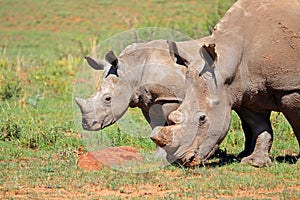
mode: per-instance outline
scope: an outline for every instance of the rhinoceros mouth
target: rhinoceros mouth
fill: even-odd
[[[101,123],[102,124],[96,123],[92,123],[94,124],[90,125],[87,123],[82,123],[82,126],[84,130],[93,131],[97,131],[102,129],[103,128],[103,124]]]
[[[197,166],[201,163],[201,161],[198,156],[195,155],[197,154],[191,154],[187,156],[186,155],[185,159],[181,159],[181,162],[182,160],[184,166],[188,167],[192,167]]]
[[[99,122],[95,120],[91,120],[92,122],[93,123],[88,123],[88,121],[84,119],[82,121],[82,126],[84,130],[93,131],[98,131],[104,129],[104,128],[109,126],[114,123],[114,119],[110,120],[109,122],[105,122],[105,119],[100,122]]]
[[[203,156],[199,155],[196,150],[192,153],[186,153],[180,160],[183,164],[184,166],[188,167],[192,167],[197,166],[201,164],[205,161],[207,160],[214,155],[215,151],[218,149],[219,145],[220,144],[216,144],[213,148],[207,155]]]
[[[105,121],[107,120],[103,120],[101,124],[101,129],[103,129],[115,123],[116,122],[115,118],[110,118],[112,119],[107,122]]]

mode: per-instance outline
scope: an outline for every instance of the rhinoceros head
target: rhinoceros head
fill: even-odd
[[[87,99],[86,100],[78,98],[75,98],[75,100],[80,109],[82,113],[82,125],[85,130],[89,130],[96,131],[110,125],[120,118],[128,108],[129,97],[128,84],[122,84],[124,81],[123,77],[122,65],[112,51],[106,54],[105,58],[106,62],[98,59],[94,59],[90,57],[85,57],[88,63],[93,69],[98,70],[104,70],[103,74],[103,78],[101,84],[98,88],[96,92]],[[117,99],[119,101],[116,103]]]
[[[181,160],[185,165],[190,166],[197,165],[212,155],[225,136],[229,127],[231,114],[231,110],[225,88],[223,79],[216,69],[218,67],[218,56],[215,50],[215,44],[201,46],[199,53],[199,55],[195,55],[194,61],[189,66],[186,76],[186,95],[182,103],[178,109],[170,114],[168,118],[172,125],[163,127],[156,127],[151,134],[151,139],[166,151],[169,157],[175,158]]]

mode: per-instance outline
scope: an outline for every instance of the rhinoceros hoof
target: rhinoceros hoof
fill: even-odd
[[[268,157],[270,156],[249,155],[251,156],[249,156],[242,158],[241,163],[244,164],[249,164],[256,167],[259,167],[272,166],[273,164],[270,158]]]

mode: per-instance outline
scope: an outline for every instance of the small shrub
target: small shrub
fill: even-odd
[[[1,60],[0,63],[0,99],[3,100],[7,100],[13,98],[13,97],[18,98],[22,95],[22,91],[23,91],[19,76],[18,75],[12,68],[7,61],[3,60]]]
[[[0,127],[0,140],[3,141],[7,141],[18,140],[20,137],[21,131],[21,127],[16,123],[16,119],[12,119],[10,118],[2,122],[2,125]]]

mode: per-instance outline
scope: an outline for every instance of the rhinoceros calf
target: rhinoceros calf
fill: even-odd
[[[277,1],[273,0],[239,0],[233,5],[215,27],[209,42],[200,49],[200,56],[195,56],[195,61],[190,64],[186,77],[186,95],[180,107],[169,115],[169,120],[174,124],[166,127],[156,127],[151,134],[152,140],[165,149],[168,154],[180,159],[188,166],[197,165],[210,157],[227,134],[230,124],[232,109],[236,111],[242,122],[242,127],[246,136],[246,150],[240,154],[243,163],[247,163],[257,166],[271,165],[269,154],[273,138],[273,132],[269,118],[272,110],[282,112],[291,125],[300,145],[300,9],[300,2],[296,0]]]
[[[106,61],[85,57],[91,67],[97,70],[104,70],[100,87],[87,100],[76,98],[76,101],[82,112],[82,125],[84,129],[95,131],[102,129],[114,123],[121,118],[129,107],[139,107],[152,128],[160,125],[165,125],[167,121],[167,117],[170,113],[178,108],[185,94],[185,84],[184,84],[188,61],[180,57],[179,54],[183,54],[190,60],[193,58],[189,55],[196,54],[206,38],[200,40],[181,42],[178,43],[178,49],[175,42],[164,40],[157,40],[145,43],[136,43],[125,48],[118,58],[112,51],[105,56]],[[180,53],[181,49],[185,50]],[[151,109],[153,110],[151,115]]]

